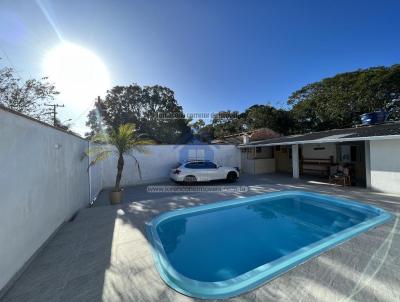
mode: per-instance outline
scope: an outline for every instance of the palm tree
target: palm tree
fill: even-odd
[[[85,152],[88,157],[93,158],[90,162],[88,169],[92,166],[114,154],[118,155],[117,174],[115,183],[114,192],[121,192],[121,188],[120,183],[124,166],[124,155],[129,155],[134,159],[138,168],[139,176],[141,179],[141,172],[139,163],[135,156],[128,151],[132,150],[136,150],[140,152],[146,152],[144,145],[155,143],[151,140],[142,138],[142,136],[136,134],[135,124],[123,124],[117,129],[111,129],[107,132],[101,132],[94,135],[91,141],[99,145],[90,148]]]

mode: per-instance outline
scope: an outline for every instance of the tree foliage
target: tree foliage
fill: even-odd
[[[240,133],[246,131],[262,128],[267,128],[286,135],[294,132],[295,124],[290,111],[275,108],[269,105],[258,104],[250,107],[240,114],[238,111],[221,111],[215,116],[210,125],[214,131],[208,131],[212,134],[213,138],[220,138],[229,135]]]
[[[193,136],[195,140],[203,142],[210,143],[211,141],[214,137],[214,129],[212,125],[213,124],[206,124],[206,122],[202,119],[198,119],[198,120],[190,124],[190,126],[192,130]]]
[[[215,115],[212,120],[213,134],[214,138],[220,138],[225,136],[242,132],[246,130],[245,116],[237,111],[232,111],[229,110],[225,111],[221,111],[216,114]]]
[[[188,125],[188,120],[184,118],[182,107],[178,105],[177,101],[172,90],[166,87],[158,86],[146,86],[142,87],[136,84],[126,86],[116,86],[108,91],[104,99],[100,99],[97,104],[97,108],[91,111],[88,116],[87,126],[91,128],[92,134],[98,131],[104,126],[113,129],[117,129],[121,124],[132,123],[137,125],[137,133],[146,134],[150,137],[162,143],[176,143],[190,135],[190,129]]]
[[[246,125],[248,130],[253,130],[261,128],[268,128],[277,132],[285,135],[293,133],[295,125],[290,111],[275,108],[269,105],[253,105],[247,109],[244,113]]]
[[[47,78],[37,79],[29,79],[25,81],[18,77],[13,69],[9,67],[2,67],[0,70],[0,104],[1,104],[9,108],[27,115],[45,122],[51,122],[51,116],[45,113],[45,107],[42,105],[46,102],[53,101],[55,96],[59,94],[56,90],[55,86],[47,81]]]
[[[98,132],[93,136],[92,141],[96,145],[87,150],[84,154],[91,159],[89,167],[94,165],[106,159],[114,153],[118,157],[116,181],[114,190],[117,192],[121,190],[120,183],[124,166],[124,156],[129,155],[135,160],[138,169],[139,175],[141,178],[140,164],[134,155],[129,152],[133,150],[136,150],[142,153],[146,151],[144,145],[155,143],[148,139],[144,139],[136,132],[136,128],[134,124],[121,124],[117,129],[109,128],[107,132]],[[110,146],[115,147],[111,150]]]
[[[195,137],[205,141],[250,130],[261,128],[268,128],[284,135],[314,131],[321,131],[336,128],[346,128],[360,123],[360,114],[383,109],[390,113],[389,118],[393,120],[400,120],[400,65],[394,65],[390,67],[376,67],[338,74],[332,77],[307,85],[292,93],[288,99],[289,109],[276,108],[267,104],[260,104],[254,105],[242,112],[228,110],[217,113],[207,125],[203,120],[194,121],[190,126]],[[99,117],[99,111],[104,118],[104,124],[113,127],[129,122],[137,124],[139,133],[146,133],[163,143],[172,143],[179,142],[179,138],[190,135],[187,119],[159,119],[160,115],[175,113],[176,117],[182,114],[182,109],[175,100],[173,91],[167,88],[159,86],[143,87],[134,84],[129,86],[118,86],[109,91],[105,99],[100,102],[100,110],[90,112],[88,124],[94,132],[99,131],[102,127]]]
[[[350,127],[360,123],[360,114],[383,109],[389,111],[389,120],[400,120],[400,65],[394,65],[390,67],[376,67],[338,74],[333,77],[309,84],[291,94],[288,100],[289,110],[280,109],[269,105],[253,105],[241,113],[237,113],[237,118],[213,120],[212,124],[214,137],[219,138],[226,135],[238,133],[243,131],[266,127],[283,134],[290,134]]]
[[[196,133],[197,133],[202,129],[206,126],[204,125],[206,125],[204,120],[202,119],[198,119],[198,120],[194,122],[190,125],[195,132]]]
[[[296,121],[298,129],[305,131],[318,131],[336,128],[343,128],[352,126],[360,121],[359,116],[363,113],[384,109],[389,110],[391,119],[395,119],[399,117],[400,81],[400,65],[394,65],[390,67],[376,67],[344,73],[307,85],[296,91],[289,97],[288,104],[293,106],[291,111]]]

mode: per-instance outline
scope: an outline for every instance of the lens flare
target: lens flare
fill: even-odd
[[[98,95],[104,95],[110,84],[110,78],[106,67],[100,58],[90,50],[75,44],[63,42],[48,52],[45,57],[44,64],[44,74],[55,84],[56,88],[60,93],[60,98],[70,110],[78,111],[83,109],[90,105]]]

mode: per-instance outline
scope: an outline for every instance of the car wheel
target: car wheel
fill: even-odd
[[[234,172],[229,172],[227,176],[227,178],[228,182],[232,183],[236,181],[237,179],[237,174]]]
[[[196,177],[192,175],[187,175],[189,176],[185,176],[184,179],[184,183],[187,184],[192,184],[197,182],[197,181]]]

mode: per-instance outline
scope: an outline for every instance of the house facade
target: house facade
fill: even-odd
[[[376,125],[361,126],[353,128],[340,129],[274,138],[240,145],[241,153],[241,166],[243,172],[252,174],[267,173],[289,173],[295,178],[311,176],[329,179],[338,167],[344,169],[349,175],[349,184],[364,187],[383,192],[392,193],[400,193],[400,123],[394,122]]]

